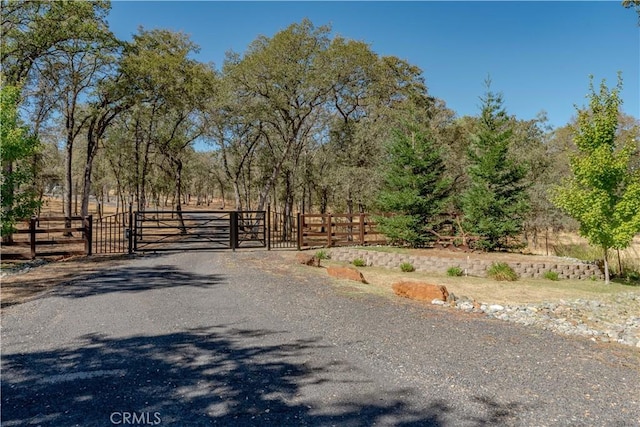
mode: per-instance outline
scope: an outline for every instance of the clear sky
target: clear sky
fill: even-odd
[[[129,40],[140,25],[147,29],[164,28],[187,33],[202,49],[196,58],[221,68],[226,50],[242,53],[258,35],[271,36],[295,22],[308,18],[317,26],[330,24],[334,33],[350,39],[366,41],[377,54],[397,56],[422,69],[430,94],[444,100],[459,116],[476,115],[487,75],[491,76],[493,90],[503,94],[507,111],[521,119],[532,119],[542,110],[547,111],[551,126],[565,125],[575,113],[574,105],[585,106],[590,73],[594,76],[597,86],[604,77],[609,87],[615,86],[618,70],[623,72],[623,111],[640,119],[640,29],[635,11],[623,8],[618,0],[598,2],[503,2],[311,2],[113,1],[109,21],[112,30],[119,38]]]

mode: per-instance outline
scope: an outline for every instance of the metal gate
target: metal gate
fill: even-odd
[[[132,216],[131,212],[124,212],[116,214],[101,217],[93,222],[92,232],[93,254],[106,254],[125,253],[129,252],[132,244],[131,239],[131,234],[129,231],[129,226],[132,222]]]
[[[269,249],[274,248],[296,248],[300,249],[299,244],[299,238],[298,234],[300,219],[300,214],[292,214],[286,215],[276,211],[272,211],[269,207],[268,211]]]
[[[193,250],[232,249],[250,247],[266,247],[268,236],[265,211],[243,211],[239,212],[217,211],[147,211],[135,213],[135,217],[132,240],[134,252],[182,251]]]

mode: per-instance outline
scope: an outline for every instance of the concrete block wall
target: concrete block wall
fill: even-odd
[[[343,247],[339,248],[331,248],[330,252],[332,261],[351,262],[355,259],[359,258],[364,260],[368,266],[374,266],[395,269],[405,262],[411,263],[417,271],[432,272],[445,274],[450,267],[459,267],[470,276],[485,277],[487,268],[491,265],[490,261],[475,259],[471,257],[467,259],[421,256],[373,251]],[[521,278],[542,278],[545,272],[554,271],[558,273],[560,279],[589,279],[593,277],[597,279],[603,279],[604,275],[597,265],[584,263],[560,260],[556,262],[536,262],[532,259],[532,262],[507,262]]]

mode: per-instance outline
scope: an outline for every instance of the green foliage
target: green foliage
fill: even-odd
[[[411,272],[415,271],[414,265],[408,262],[404,262],[400,264],[400,267],[401,271],[406,272]]]
[[[544,278],[548,280],[557,281],[559,280],[559,275],[557,272],[548,270],[550,271],[546,271],[543,275]]]
[[[20,97],[20,88],[4,84],[0,90],[0,153],[2,167],[1,186],[1,233],[3,237],[12,233],[17,220],[28,218],[33,215],[38,206],[37,194],[31,185],[33,177],[33,157],[38,151],[39,145],[38,141],[20,121],[18,117],[18,105]]]
[[[431,139],[425,133],[411,128],[406,132],[396,130],[388,147],[389,160],[384,189],[378,196],[377,207],[380,211],[394,213],[394,216],[377,218],[380,230],[392,243],[413,246],[420,246],[433,239],[433,234],[429,231],[439,226],[438,215],[443,213],[449,198],[451,183],[444,176],[444,164],[441,157],[440,151],[436,149]]]
[[[319,260],[325,260],[330,259],[330,254],[325,250],[320,250],[315,253],[315,257]]]
[[[357,267],[365,267],[366,265],[366,264],[365,260],[361,259],[362,258],[357,258],[352,261],[352,264]]]
[[[619,109],[622,102],[619,95],[622,88],[622,80],[619,75],[618,86],[610,91],[603,80],[597,94],[592,79],[590,84],[589,107],[578,110],[577,124],[573,129],[575,143],[579,152],[571,158],[572,177],[554,189],[553,198],[554,203],[580,223],[579,233],[592,244],[603,249],[605,262],[605,282],[609,282],[607,249],[612,248],[623,249],[629,246],[634,236],[640,232],[640,171],[631,167],[632,155],[637,148],[631,138],[625,141],[617,141],[616,134],[618,126]]]
[[[513,137],[513,129],[512,124],[504,109],[501,95],[488,92],[482,99],[483,104],[478,129],[472,136],[468,152],[470,185],[461,200],[466,229],[481,238],[477,245],[481,248],[489,250],[508,248],[512,239],[521,233],[525,215],[529,209],[525,180],[526,168],[509,155],[509,150]]]
[[[14,85],[25,79],[37,61],[44,57],[58,55],[70,41],[80,41],[95,40],[97,35],[103,32],[107,25],[106,19],[110,9],[110,2],[102,0],[82,1],[54,1],[38,0],[32,1],[2,0],[2,42],[0,46],[2,67],[9,84]]]
[[[462,276],[464,273],[463,269],[457,266],[454,266],[447,269],[447,276],[456,277]]]
[[[514,281],[518,280],[518,276],[514,270],[506,263],[500,262],[494,262],[487,270],[487,275],[488,277],[498,281]]]

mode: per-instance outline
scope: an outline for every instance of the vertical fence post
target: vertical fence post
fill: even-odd
[[[230,243],[231,249],[235,252],[237,245],[237,237],[238,219],[238,215],[237,211],[232,211],[230,214]]]
[[[36,226],[37,218],[33,215],[30,220],[30,229],[29,227],[30,235],[30,258],[35,260],[36,256]]]
[[[137,244],[138,240],[137,236],[138,230],[137,223],[138,225],[138,216],[139,212],[135,212],[134,215],[134,223],[132,229],[132,234],[136,234],[133,237],[133,251],[136,252],[137,250]]]
[[[301,250],[303,243],[303,225],[304,227],[303,221],[304,217],[301,213],[297,213],[297,250]]]
[[[135,228],[135,224],[133,218],[132,204],[130,204],[129,207],[129,213],[128,234],[128,254],[132,254],[133,252],[133,241]]]
[[[365,215],[364,213],[360,213],[359,216],[359,229],[360,241],[360,245],[364,245],[365,243],[365,231],[364,226],[365,228],[365,223],[364,219]]]
[[[267,205],[266,222],[266,232],[267,248],[270,252],[271,248],[271,209],[270,204]]]
[[[84,230],[85,246],[85,255],[89,256],[92,255],[92,251],[93,229],[93,215],[88,215],[90,216],[85,217],[83,221],[84,222],[83,226]]]
[[[326,214],[327,226],[327,246],[325,247],[331,247],[332,245],[332,214]]]

